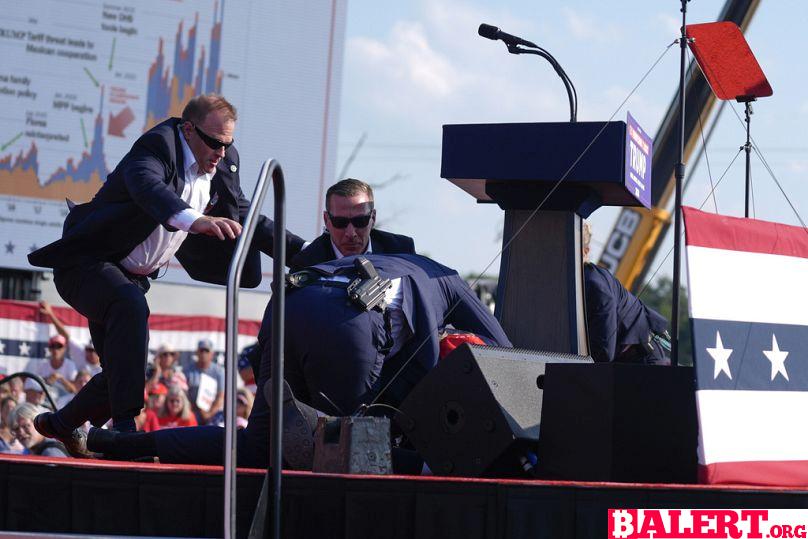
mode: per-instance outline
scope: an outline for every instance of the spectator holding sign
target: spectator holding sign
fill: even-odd
[[[189,389],[188,394],[193,411],[200,425],[208,424],[223,409],[224,397],[225,376],[224,369],[213,361],[215,355],[211,339],[203,339],[198,342],[195,362],[191,362],[182,369],[185,373]]]

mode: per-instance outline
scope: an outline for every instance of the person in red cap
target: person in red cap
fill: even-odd
[[[158,382],[148,386],[147,393],[147,408],[153,410],[157,413],[164,405],[168,391],[168,387],[162,383]]]
[[[67,339],[62,335],[58,334],[50,338],[47,345],[49,360],[34,359],[28,364],[27,371],[42,377],[48,385],[54,387],[61,396],[67,393],[76,393],[76,388],[73,382],[78,372],[75,363],[66,356]]]
[[[137,431],[150,432],[160,429],[157,413],[162,408],[168,389],[163,384],[159,383],[151,388],[144,389],[144,406],[140,414],[136,419]],[[155,405],[159,402],[159,406]]]
[[[63,336],[66,341],[67,356],[75,362],[77,368],[82,369],[86,369],[93,376],[101,371],[100,358],[92,341],[82,342],[72,338],[70,332],[65,324],[57,315],[52,305],[46,301],[42,300],[39,303],[39,313],[48,319],[59,335]]]

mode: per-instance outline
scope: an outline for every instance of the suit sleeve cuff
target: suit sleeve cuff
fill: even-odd
[[[195,221],[204,215],[195,209],[187,208],[170,217],[168,220],[168,224],[180,230],[188,232]]]

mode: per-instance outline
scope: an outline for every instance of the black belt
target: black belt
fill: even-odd
[[[314,269],[305,269],[285,276],[286,286],[288,290],[294,290],[315,284],[319,284],[327,286],[332,286],[342,288],[347,288],[350,283],[329,279],[337,275],[326,274]]]
[[[159,270],[156,270],[150,274],[145,275],[133,273],[125,268],[120,262],[113,262],[113,263],[128,279],[144,280],[148,281],[148,277],[156,278]]]
[[[329,279],[336,276],[349,277],[340,273],[332,274],[321,271],[316,268],[308,268],[286,276],[286,287],[292,290],[316,284],[346,289],[348,298],[362,309],[367,311],[376,308],[383,312],[385,308],[385,291],[392,286],[391,280],[380,277],[370,261],[361,256],[354,260],[354,267],[348,270],[355,270],[355,276],[347,283]]]

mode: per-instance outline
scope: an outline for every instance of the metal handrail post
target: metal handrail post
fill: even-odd
[[[272,300],[273,304],[272,317],[272,389],[270,447],[270,456],[272,505],[270,514],[272,521],[270,538],[281,539],[281,491],[282,469],[282,425],[285,325],[285,284],[284,273],[286,252],[285,205],[285,188],[282,170],[279,165],[273,174],[273,185],[275,189],[274,212],[274,230]]]
[[[262,165],[252,202],[243,225],[242,233],[239,238],[229,266],[226,297],[225,402],[224,487],[224,538],[234,539],[236,535],[236,414],[236,368],[238,325],[238,286],[265,198],[268,185],[266,177],[271,176],[273,180],[275,198],[274,249],[273,279],[276,283],[284,275],[285,245],[285,233],[284,202],[285,194],[283,174],[279,163],[273,159],[268,159]],[[280,413],[280,407],[273,408],[273,428],[275,412]],[[273,360],[273,374],[275,371],[275,363]],[[276,435],[273,429],[273,440]]]

